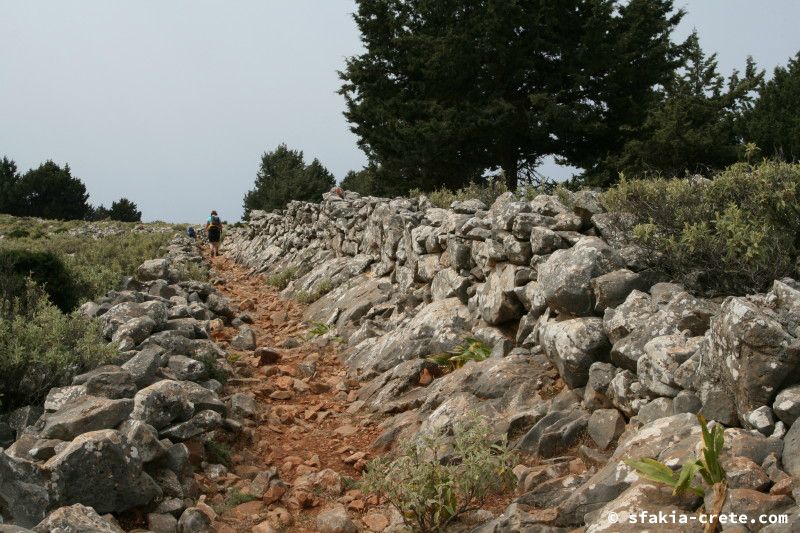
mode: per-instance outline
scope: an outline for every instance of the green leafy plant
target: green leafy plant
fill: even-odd
[[[295,298],[298,302],[305,304],[309,304],[318,300],[333,289],[333,282],[328,278],[323,278],[316,283],[311,291],[300,291],[296,293]]]
[[[204,447],[209,460],[212,462],[224,465],[230,467],[232,464],[231,454],[232,454],[230,447],[225,443],[213,440],[209,440],[204,443]]]
[[[41,402],[52,387],[67,385],[75,375],[109,362],[117,355],[116,347],[107,343],[102,334],[99,322],[85,319],[77,314],[64,314],[50,302],[44,290],[29,279],[20,295],[10,301],[0,302],[0,395],[3,399],[3,408],[9,409],[28,404]]]
[[[289,267],[267,277],[266,284],[280,290],[284,290],[295,277],[297,273],[297,269]]]
[[[197,358],[204,366],[209,379],[213,379],[222,384],[227,383],[228,375],[226,371],[218,365],[216,358],[210,354],[206,354]]]
[[[695,483],[698,473],[705,484],[712,488],[714,492],[714,501],[712,514],[718,516],[724,504],[727,492],[726,475],[720,460],[724,445],[724,428],[719,424],[715,424],[710,431],[703,415],[698,415],[698,419],[701,426],[703,444],[700,458],[685,462],[677,473],[668,466],[652,458],[631,459],[624,461],[643,477],[649,480],[667,485],[673,488],[673,496],[689,492],[701,497],[705,496],[706,490],[702,485]],[[716,529],[705,529],[710,532]]]
[[[608,211],[628,213],[636,241],[647,250],[652,266],[663,269],[692,289],[712,295],[744,294],[763,290],[776,279],[793,274],[800,244],[800,165],[767,161],[754,166],[743,163],[733,165],[710,180],[692,178],[682,179],[620,180],[619,184],[603,194],[602,200]]]
[[[437,364],[450,370],[454,370],[460,368],[470,361],[480,362],[489,357],[491,353],[491,348],[478,339],[469,337],[463,343],[452,350],[431,356],[427,359]]]
[[[235,489],[231,491],[231,492],[226,501],[226,506],[230,508],[245,503],[259,499],[255,496]]]
[[[515,459],[504,438],[498,441],[484,419],[472,414],[466,423],[455,425],[449,447],[445,447],[445,436],[442,430],[400,446],[398,457],[375,459],[368,464],[361,486],[366,492],[381,495],[402,514],[407,525],[417,532],[442,532],[457,518],[467,512],[480,508],[488,496],[512,487],[516,481],[512,470]],[[446,457],[441,457],[444,449],[448,450]]]
[[[310,324],[311,326],[308,331],[306,337],[308,339],[312,339],[317,337],[322,336],[330,332],[334,329],[334,325],[318,322],[311,322]]]

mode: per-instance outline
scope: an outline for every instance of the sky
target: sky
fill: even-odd
[[[242,216],[242,195],[252,187],[262,154],[283,142],[304,152],[307,161],[317,158],[341,180],[348,170],[361,168],[366,161],[343,115],[344,99],[336,93],[345,58],[361,51],[360,37],[351,16],[355,8],[354,0],[139,0],[130,3],[119,0],[0,0],[0,157],[7,155],[24,171],[48,159],[69,164],[74,174],[84,181],[95,205],[126,197],[137,203],[147,221],[199,222],[214,208],[231,223]],[[696,28],[705,51],[717,52],[721,72],[727,76],[733,68],[743,68],[747,54],[769,73],[800,50],[800,38],[793,27],[800,18],[800,0],[675,0],[689,12],[674,36],[680,40]],[[548,162],[541,169],[545,175],[558,178],[570,173]]]

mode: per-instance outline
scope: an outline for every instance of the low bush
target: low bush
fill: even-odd
[[[13,228],[0,242],[0,254],[32,258],[22,262],[23,267],[35,263],[32,275],[37,282],[44,283],[48,291],[53,291],[52,300],[64,310],[70,311],[83,301],[96,298],[117,287],[124,276],[131,275],[142,262],[162,255],[163,249],[174,234],[170,231],[147,233],[143,232],[123,231],[96,239],[89,236],[76,234],[85,223],[78,221],[63,223],[54,228],[30,218],[30,236],[44,231],[42,239],[28,236],[13,238],[9,234],[16,234]],[[65,275],[58,274],[58,284],[37,274],[42,268],[48,272],[56,272],[56,261],[52,261],[53,256],[65,267]],[[12,227],[21,220],[3,216],[0,226]],[[121,223],[115,223],[121,227],[126,226]]]
[[[795,274],[795,259],[800,248],[800,164],[765,161],[754,166],[744,163],[733,165],[710,180],[700,178],[636,180],[622,179],[619,184],[605,192],[602,198],[607,210],[631,213],[635,221],[634,238],[649,251],[654,265],[665,270],[694,290],[712,295],[721,294],[741,294],[763,290],[776,278]]]
[[[468,185],[455,191],[452,191],[444,187],[433,191],[429,193],[424,193],[418,189],[409,190],[409,196],[416,197],[425,194],[434,206],[442,208],[449,208],[453,201],[462,201],[472,199],[479,199],[488,207],[502,194],[508,191],[504,182],[497,180],[491,180],[486,183],[481,184],[472,182]]]
[[[47,251],[33,251],[17,249],[0,249],[0,301],[7,303],[21,298],[20,304],[24,305],[24,299],[26,295],[26,286],[28,277],[45,289],[50,300],[63,311],[68,312],[76,308],[80,300],[81,288],[62,260],[55,253]]]
[[[491,353],[491,348],[481,341],[474,338],[467,338],[463,343],[452,350],[431,356],[429,360],[449,370],[454,370],[460,368],[470,361],[480,362],[489,357]]]
[[[512,487],[516,479],[512,471],[515,460],[504,439],[498,443],[485,420],[473,415],[468,423],[455,426],[447,458],[441,456],[445,443],[444,434],[440,432],[413,442],[402,445],[396,458],[380,458],[370,462],[362,481],[362,487],[366,492],[381,495],[402,514],[407,525],[417,532],[442,532],[461,515],[481,507],[489,495]]]
[[[294,279],[297,273],[296,269],[291,267],[279,271],[276,273],[267,277],[266,284],[275,288],[278,290],[282,290],[286,288],[290,282]]]
[[[311,291],[300,291],[295,295],[295,299],[299,302],[305,304],[309,304],[318,300],[333,289],[333,284],[331,280],[327,278],[324,278],[316,283]]]
[[[110,361],[117,353],[115,347],[107,343],[103,336],[98,322],[88,320],[75,314],[64,314],[49,301],[43,289],[28,280],[22,295],[9,302],[4,302],[0,311],[0,398],[3,410],[42,401],[51,387],[69,384],[73,376]]]

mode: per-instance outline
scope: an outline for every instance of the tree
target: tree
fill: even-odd
[[[37,168],[29,170],[19,180],[16,187],[19,205],[16,214],[23,216],[32,216],[50,219],[60,219],[65,220],[84,219],[89,212],[88,195],[86,188],[81,180],[72,176],[69,165],[65,165],[63,169],[49,159]]]
[[[307,201],[318,200],[322,194],[335,185],[335,178],[316,158],[309,164],[305,163],[302,151],[292,150],[282,143],[275,150],[262,154],[260,169],[256,177],[254,189],[246,193],[244,201],[245,218],[249,217],[250,211],[254,209],[267,210],[282,209],[290,200],[302,200]]]
[[[743,76],[734,70],[727,83],[717,70],[716,53],[707,57],[701,49],[697,35],[693,33],[684,45],[684,65],[665,86],[659,101],[652,106],[637,138],[628,141],[619,153],[608,157],[603,164],[608,168],[631,175],[658,173],[671,177],[692,173],[708,174],[711,170],[719,170],[737,161],[740,155],[742,142],[737,133],[737,123],[752,100],[752,94],[763,78],[763,72],[758,72],[750,57]]]
[[[0,213],[14,214],[17,206],[16,188],[20,178],[15,162],[4,156],[0,162]]]
[[[381,168],[373,163],[370,163],[358,171],[350,170],[340,184],[342,189],[357,192],[363,195],[368,195],[388,197],[400,196],[408,193],[408,189],[404,188],[402,181],[399,182],[391,177]]]
[[[97,221],[104,220],[110,218],[109,209],[102,205],[96,206],[91,206],[86,216],[86,220],[91,221]]]
[[[126,198],[122,198],[119,200],[111,203],[111,207],[108,211],[108,216],[113,220],[128,222],[141,222],[142,213],[138,209],[136,204]]]
[[[787,67],[777,67],[774,71],[773,78],[759,87],[759,97],[745,119],[744,134],[747,140],[756,144],[766,156],[781,157],[794,162],[800,158],[800,111],[797,106],[800,101],[800,51],[796,56],[789,60]]]
[[[553,154],[588,165],[618,143],[619,132],[630,124],[640,125],[656,85],[666,79],[675,67],[676,46],[669,39],[683,12],[672,13],[672,0],[564,0],[360,0],[355,16],[366,52],[349,59],[341,75],[347,108],[345,114],[370,161],[405,186],[431,190],[442,185],[454,190],[471,181],[480,181],[487,169],[502,169],[509,189],[516,189],[518,179],[534,169],[544,155]]]

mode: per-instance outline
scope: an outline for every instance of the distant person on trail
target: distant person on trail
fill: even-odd
[[[193,227],[192,228],[191,226],[187,228],[187,233],[188,237],[193,238],[191,239],[196,239],[196,233]]]
[[[219,255],[219,246],[221,238],[222,228],[222,223],[216,211],[212,210],[207,222],[206,227],[207,236],[210,244],[211,252],[211,256],[215,257]]]

